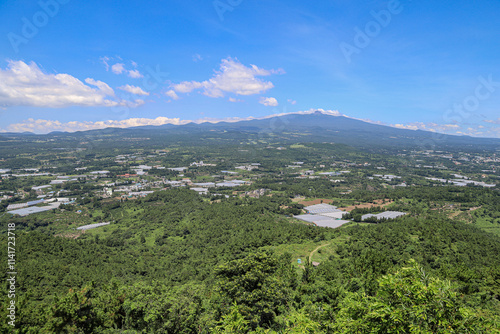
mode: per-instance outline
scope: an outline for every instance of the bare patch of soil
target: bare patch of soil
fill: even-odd
[[[299,204],[304,204],[302,205],[307,206],[314,205],[323,203],[327,204],[330,204],[334,201],[330,199],[314,199],[316,200],[308,201],[304,201],[304,200],[299,202]]]

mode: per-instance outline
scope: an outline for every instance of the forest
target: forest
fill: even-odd
[[[450,219],[437,210],[415,210],[412,214],[390,222],[354,225],[339,229],[320,228],[293,222],[284,216],[283,207],[291,203],[288,197],[230,198],[208,203],[188,189],[174,189],[155,193],[141,200],[102,205],[100,209],[114,222],[103,230],[86,233],[76,239],[53,236],[47,226],[33,228],[27,218],[15,218],[18,255],[18,307],[16,333],[372,333],[498,333],[500,321],[500,238],[472,225]],[[316,267],[305,255],[302,265],[297,265],[295,255],[282,250],[284,245],[301,245],[310,242],[326,246],[330,255]],[[456,192],[404,193],[405,198],[428,202],[456,197]],[[490,203],[494,193],[478,195],[461,194],[463,204]],[[1,250],[5,256],[7,237],[1,236]],[[391,194],[395,200],[404,196],[396,191]],[[2,333],[12,331],[7,324],[3,324]],[[2,307],[2,318],[7,316],[7,309]],[[2,295],[4,306],[8,296]]]

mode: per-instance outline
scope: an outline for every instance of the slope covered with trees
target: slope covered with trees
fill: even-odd
[[[283,215],[285,206],[291,204],[287,197],[231,198],[210,203],[189,190],[174,189],[155,193],[141,200],[101,205],[100,209],[114,222],[103,230],[85,234],[77,239],[54,237],[47,228],[30,231],[29,225],[18,224],[19,276],[18,333],[338,333],[399,332],[403,333],[494,332],[499,328],[500,302],[500,239],[471,225],[449,219],[438,211],[426,210],[394,221],[332,230],[290,222]],[[321,244],[328,242],[333,254],[316,268],[307,259],[301,266],[293,265],[297,259],[277,251],[281,245],[298,245],[312,241]],[[7,238],[1,236],[1,251],[5,253]],[[2,317],[6,317],[6,309],[2,307]]]

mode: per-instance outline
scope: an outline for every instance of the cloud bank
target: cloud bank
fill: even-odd
[[[103,106],[110,107],[124,104],[113,97],[115,94],[112,88],[105,83],[88,77],[85,81],[88,85],[76,78],[68,74],[49,74],[45,73],[33,62],[27,64],[22,61],[8,61],[8,65],[6,69],[0,69],[0,107],[24,106],[58,108],[73,106]]]
[[[274,114],[258,118],[254,117],[241,118],[235,117],[219,119],[209,118],[205,118],[193,121],[191,120],[182,120],[178,118],[157,117],[153,119],[147,118],[133,118],[122,120],[110,120],[93,122],[89,121],[81,122],[75,121],[63,123],[59,121],[38,119],[36,120],[32,118],[26,120],[19,123],[9,125],[9,126],[1,132],[32,132],[42,134],[54,131],[63,131],[70,132],[108,128],[109,127],[125,128],[138,126],[153,125],[157,126],[167,124],[181,125],[189,123],[202,123],[207,122],[211,123],[226,122],[235,122],[247,120],[264,119],[291,114],[309,114],[317,111],[334,116],[344,116],[337,111],[331,110],[315,109],[311,109],[306,111],[301,111],[289,113]]]
[[[109,85],[104,82],[90,78],[84,79],[85,83],[74,77],[68,74],[54,74],[46,73],[40,69],[36,63],[32,62],[28,64],[22,61],[14,61],[10,60],[6,69],[0,69],[0,107],[5,108],[17,106],[37,107],[46,108],[61,108],[74,106],[95,107],[103,106],[108,107],[122,106],[135,107],[144,104],[143,100],[128,101],[116,97],[114,91]],[[133,90],[140,95],[148,95],[137,87],[127,85],[120,88],[125,90],[129,89]]]
[[[81,122],[76,121],[66,122],[38,119],[36,120],[31,118],[20,123],[10,125],[7,130],[11,132],[21,132],[48,133],[54,131],[63,131],[70,132],[90,130],[109,128],[109,127],[120,128],[136,127],[139,126],[172,124],[179,125],[188,123],[191,121],[182,121],[178,118],[158,117],[154,119],[144,118],[132,118],[124,120],[112,120],[92,122],[89,121]]]

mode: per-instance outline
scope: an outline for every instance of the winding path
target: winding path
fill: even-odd
[[[323,247],[327,246],[331,244],[331,241],[330,243],[324,244],[317,247],[312,251],[311,252],[309,256],[309,261],[311,264],[312,260],[312,257],[317,250]]]

